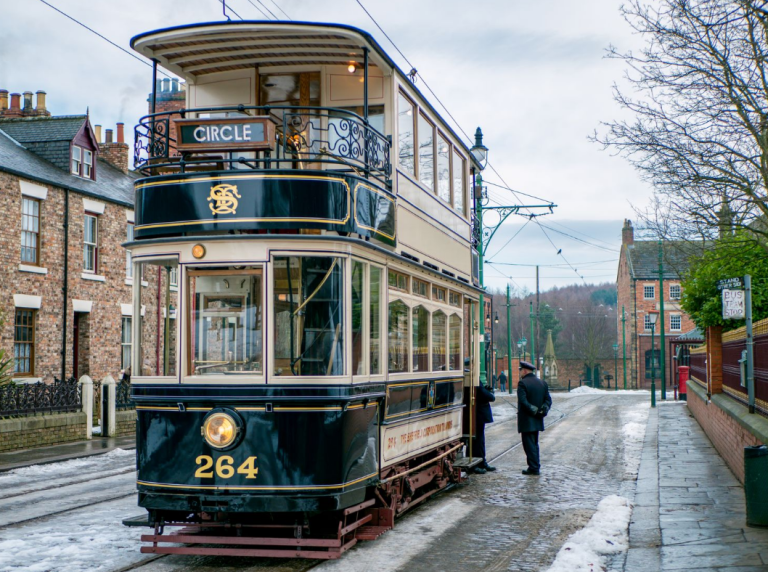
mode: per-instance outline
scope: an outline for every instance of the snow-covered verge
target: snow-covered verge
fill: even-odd
[[[603,499],[599,504],[596,512],[584,528],[570,536],[558,553],[555,560],[546,572],[596,572],[605,570],[605,556],[621,553],[628,549],[628,528],[632,510],[632,505],[626,498],[615,495],[611,495]]]
[[[650,396],[650,391],[646,390],[609,390],[594,388],[587,386],[581,386],[571,390],[569,394],[593,394],[616,395],[636,395],[634,396],[646,395]]]

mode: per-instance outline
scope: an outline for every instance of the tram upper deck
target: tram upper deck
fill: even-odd
[[[187,81],[185,109],[159,110],[141,119],[136,129],[135,167],[147,176],[136,183],[136,244],[150,239],[221,234],[275,234],[357,236],[446,277],[471,286],[474,279],[470,197],[475,167],[469,150],[418,90],[369,35],[355,28],[338,25],[271,22],[227,22],[185,26],[149,32],[132,38],[131,47]]]

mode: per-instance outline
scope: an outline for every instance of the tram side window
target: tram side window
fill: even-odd
[[[336,257],[276,257],[274,263],[274,374],[281,376],[333,376],[344,375],[344,260]]]
[[[459,371],[461,368],[461,319],[457,314],[452,314],[449,318],[449,343],[448,366],[448,370],[453,371]]]
[[[369,282],[370,294],[370,318],[369,322],[370,330],[370,374],[373,375],[381,374],[381,307],[382,285],[382,269],[371,265]]]
[[[419,114],[418,123],[419,157],[419,179],[422,184],[430,190],[434,190],[434,134],[435,128],[424,115]]]
[[[388,358],[389,364],[389,373],[395,373],[406,372],[409,370],[408,359],[409,353],[408,348],[409,344],[408,335],[408,330],[409,310],[406,304],[399,300],[395,300],[389,304]]]
[[[415,109],[413,105],[401,92],[398,97],[398,149],[399,165],[402,170],[412,175],[415,175],[414,138],[414,125]]]
[[[447,327],[446,315],[441,311],[433,312],[432,319],[432,371],[442,371],[446,370],[446,340],[447,336],[446,325]]]
[[[442,135],[438,133],[437,142],[438,157],[437,162],[437,188],[439,197],[445,201],[450,205],[451,201],[451,191],[450,186],[451,182],[450,165],[450,145]]]
[[[453,188],[454,200],[453,202],[455,210],[464,216],[464,206],[466,190],[465,189],[465,159],[454,150],[452,167],[453,175]]]
[[[365,373],[364,368],[364,332],[363,328],[364,304],[363,292],[364,286],[364,273],[365,267],[363,263],[353,260],[352,263],[352,369],[353,375],[361,375]]]
[[[170,274],[178,268],[177,259],[164,259],[137,263],[139,275],[144,277],[140,289],[140,306],[143,310],[143,318],[138,321],[140,331],[137,360],[139,372],[133,375],[148,376],[175,376],[177,372],[177,354],[176,350],[178,333],[176,315],[176,309],[179,305],[178,292],[171,290]]]
[[[262,340],[263,307],[262,302],[262,269],[258,267],[236,269],[232,267],[189,271],[189,338],[190,374],[195,375],[240,375],[261,373],[263,365]]]
[[[428,310],[422,306],[415,306],[412,311],[412,350],[413,372],[424,372],[429,371],[429,324],[430,314]]]

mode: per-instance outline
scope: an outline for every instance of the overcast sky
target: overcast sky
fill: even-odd
[[[467,134],[482,126],[491,162],[506,182],[515,189],[556,202],[555,214],[540,218],[550,239],[532,222],[510,241],[526,220],[514,216],[496,235],[488,248],[489,259],[497,263],[541,265],[541,289],[577,282],[615,281],[622,220],[633,217],[632,205],[644,206],[651,191],[624,160],[611,156],[586,139],[601,123],[622,115],[611,96],[611,85],[622,77],[622,64],[604,59],[604,49],[611,43],[622,49],[637,48],[639,40],[619,16],[619,0],[541,0],[490,0],[468,3],[464,0],[361,0],[428,83]],[[147,110],[146,98],[151,86],[151,69],[106,43],[38,0],[4,2],[0,22],[0,87],[15,92],[46,90],[48,107],[54,114],[75,114],[90,109],[92,123],[109,127],[122,120],[129,130]],[[157,28],[222,19],[220,0],[47,0],[126,49],[133,35]],[[357,26],[371,32],[392,58],[407,72],[409,67],[354,0],[273,0],[294,20],[337,22]],[[533,266],[488,265],[485,284],[499,289],[512,279],[516,286],[535,289]],[[261,7],[258,0],[226,0],[244,19],[265,19],[254,6]],[[507,192],[492,187],[492,199],[513,204],[517,200]],[[274,12],[282,16],[272,0],[260,0]],[[498,177],[486,169],[486,181],[501,183]],[[579,242],[560,233],[570,234],[595,246]]]

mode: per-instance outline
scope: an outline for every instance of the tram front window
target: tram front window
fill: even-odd
[[[138,350],[133,367],[135,376],[175,376],[177,372],[177,329],[176,308],[178,308],[178,289],[173,280],[178,271],[178,264],[176,259],[164,259],[137,263],[134,276],[140,277],[139,292],[139,303],[140,317],[133,320],[134,336],[140,342],[133,347]],[[138,338],[134,335],[138,330]]]
[[[261,373],[263,360],[262,351],[262,270],[258,268],[235,269],[229,268],[189,271],[189,308],[190,320],[189,353],[191,357],[190,370],[192,375],[244,375]]]
[[[344,286],[343,259],[334,257],[276,257],[274,263],[274,374],[278,376],[333,376],[344,375]]]

